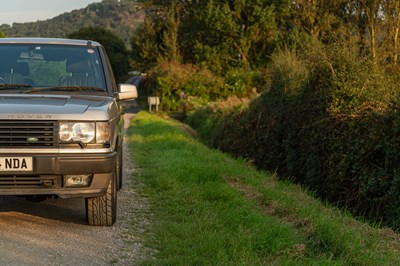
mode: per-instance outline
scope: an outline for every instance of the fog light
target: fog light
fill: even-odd
[[[92,179],[92,175],[65,175],[64,178],[66,187],[84,187],[89,186]]]

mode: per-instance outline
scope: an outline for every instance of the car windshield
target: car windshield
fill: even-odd
[[[53,45],[45,44],[41,45],[21,44],[2,44],[0,47],[0,90],[3,91],[8,89],[12,90],[31,91],[44,91],[47,87],[61,91],[64,87],[66,92],[74,89],[81,90],[83,88],[96,88],[91,91],[106,90],[104,78],[97,48],[69,45]],[[44,88],[39,90],[34,90],[31,88]]]

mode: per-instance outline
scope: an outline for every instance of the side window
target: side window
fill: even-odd
[[[105,66],[103,66],[104,70],[104,73],[109,73],[109,76],[106,77],[107,82],[112,88],[114,92],[118,92],[118,87],[116,83],[115,77],[109,60],[105,50],[103,46],[102,48],[102,53],[105,59]]]

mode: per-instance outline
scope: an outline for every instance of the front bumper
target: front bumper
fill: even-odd
[[[59,154],[55,155],[43,154],[18,154],[18,156],[25,157],[32,157],[33,165],[33,170],[29,172],[0,172],[0,195],[16,195],[20,196],[37,195],[56,195],[61,198],[85,197],[84,198],[101,196],[105,194],[110,180],[113,175],[117,156],[116,152],[112,152],[105,154]],[[64,187],[64,175],[77,175],[84,174],[93,175],[91,183],[88,187]],[[5,154],[1,153],[0,157],[15,157],[15,154]]]

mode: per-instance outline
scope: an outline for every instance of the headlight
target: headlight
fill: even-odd
[[[94,143],[101,144],[108,143],[110,139],[110,127],[108,122],[61,122],[59,128],[59,137],[61,141],[65,142],[74,141],[86,144],[89,143]]]
[[[104,143],[109,142],[110,136],[110,130],[109,123],[107,122],[97,122],[96,125],[96,143]]]
[[[73,136],[72,139],[74,141],[79,141],[83,143],[89,143],[94,140],[95,134],[95,124],[93,123],[75,123],[72,127]]]
[[[69,141],[71,140],[73,136],[72,127],[72,123],[62,123],[61,125],[60,123],[59,133],[59,137],[61,141]]]
[[[69,122],[67,123],[60,123],[59,136],[60,140],[63,141],[75,141],[84,143],[88,143],[92,142],[95,138],[96,133],[95,130],[95,123],[86,123],[82,122],[76,123]]]

